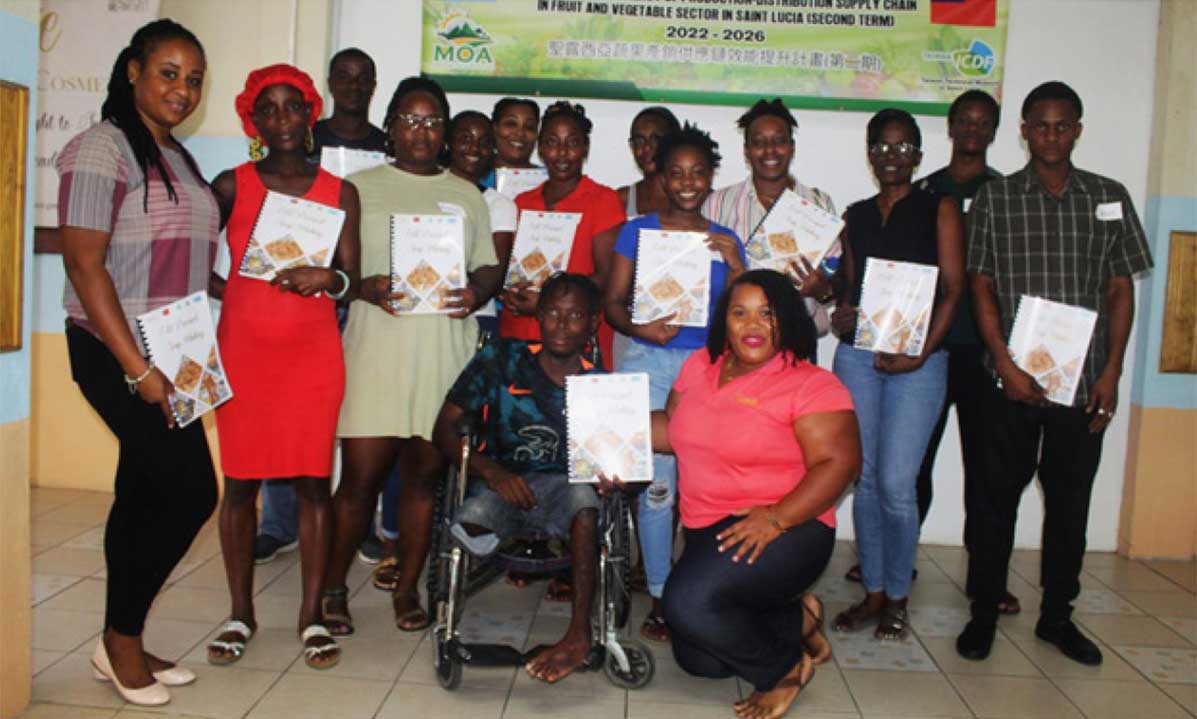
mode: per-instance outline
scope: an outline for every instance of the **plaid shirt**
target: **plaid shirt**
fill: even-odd
[[[1073,406],[1085,406],[1090,389],[1107,362],[1109,353],[1106,293],[1109,278],[1132,276],[1153,266],[1145,235],[1125,188],[1118,182],[1073,167],[1061,198],[1050,195],[1029,166],[1004,178],[993,180],[980,189],[969,212],[968,272],[993,276],[1003,333],[1009,337],[1021,295],[1029,295],[1095,310],[1099,315]],[[992,358],[986,359],[992,371]]]
[[[145,177],[122,130],[106,120],[77,135],[65,147],[55,162],[61,178],[59,189],[59,225],[109,232],[110,236],[104,267],[111,277],[125,318],[142,354],[146,353],[135,317],[208,287],[219,230],[219,208],[206,180],[195,174],[183,154],[186,150],[160,147],[163,163],[179,201],[171,201],[156,169],[150,166],[148,212],[143,208]],[[73,284],[66,282],[63,300],[67,315],[80,326],[95,333]]]

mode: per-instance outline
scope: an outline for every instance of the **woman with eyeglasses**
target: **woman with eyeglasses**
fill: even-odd
[[[433,425],[444,396],[475,351],[479,326],[472,315],[496,292],[500,279],[487,206],[476,186],[442,169],[439,160],[446,141],[449,105],[441,86],[426,78],[410,77],[400,83],[387,108],[384,125],[393,162],[350,176],[361,200],[361,284],[343,335],[346,374],[345,396],[337,429],[343,453],[343,475],[333,501],[335,534],[327,572],[323,605],[325,625],[334,635],[353,634],[354,627],[348,611],[346,577],[354,553],[365,535],[379,490],[397,460],[400,468],[399,524],[403,537],[398,578],[392,597],[396,625],[402,632],[422,631],[431,621],[421,602],[417,585],[428,550],[436,487],[444,475],[445,461],[431,441]],[[391,290],[391,216],[395,214],[456,215],[464,219],[465,288],[445,292],[448,314],[403,314],[394,305],[405,296]]]
[[[854,522],[866,598],[835,617],[836,630],[853,631],[872,625],[877,639],[896,640],[904,637],[908,623],[907,605],[919,535],[916,482],[921,462],[946,394],[947,356],[941,348],[965,285],[962,217],[954,200],[914,186],[911,178],[922,157],[921,134],[914,117],[902,110],[886,109],[876,113],[867,125],[868,156],[880,193],[850,206],[845,214],[846,225],[840,237],[844,250],[841,270],[836,279],[837,306],[831,321],[840,341],[834,360],[834,371],[851,393],[860,428],[863,463],[854,498]],[[920,356],[871,352],[853,347],[865,263],[869,257],[938,266],[938,283],[927,338]]]
[[[617,190],[628,219],[664,210],[668,204],[663,176],[655,162],[658,145],[664,137],[681,129],[678,119],[670,110],[662,106],[651,106],[643,109],[634,117],[630,129],[629,144],[636,164],[642,175],[641,180]]]

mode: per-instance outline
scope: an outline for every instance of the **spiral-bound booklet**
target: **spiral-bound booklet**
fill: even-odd
[[[868,351],[919,356],[925,344],[935,296],[938,274],[938,266],[879,259],[870,256],[865,263],[861,299],[859,305],[854,347]]]
[[[617,478],[625,482],[647,482],[653,480],[649,386],[648,374],[633,373],[570,375],[566,377],[566,402],[569,473],[569,481],[573,483],[597,483],[600,472],[609,478]]]
[[[646,324],[666,315],[675,315],[669,325],[705,327],[708,321],[708,309],[710,297],[710,265],[713,255],[707,244],[707,233],[641,229],[639,233],[634,288],[632,323]]]
[[[812,267],[817,267],[837,239],[844,225],[842,218],[825,210],[812,200],[786,188],[778,198],[757,230],[744,246],[750,269],[772,269],[785,274],[793,274],[790,263],[794,263],[801,267],[801,259],[805,258]]]
[[[339,147],[321,147],[320,164],[322,168],[338,177],[343,178],[355,173],[370,169],[387,163],[387,156],[382,152],[355,149]]]
[[[444,314],[454,311],[446,307],[448,290],[465,288],[466,274],[464,254],[464,219],[456,215],[426,215],[392,214],[391,219],[391,262],[392,290],[406,295],[395,303],[400,312],[414,314]]]
[[[338,208],[267,190],[266,196],[250,237],[238,273],[246,277],[268,281],[272,280],[279,271],[298,267],[330,267],[346,214]]]
[[[1051,401],[1068,406],[1073,404],[1082,371],[1097,319],[1097,313],[1092,310],[1023,294],[1020,299],[1008,344],[1011,356],[1019,367],[1033,376]]]
[[[172,303],[138,316],[137,320],[145,348],[154,364],[175,386],[169,400],[172,412],[179,427],[185,427],[215,407],[229,400],[233,395],[227,381],[216,340],[215,329],[206,291],[199,291]]]
[[[553,273],[564,271],[568,265],[577,227],[582,217],[581,213],[570,213],[523,211],[520,216],[510,261],[504,284],[508,287],[518,282],[530,282],[538,289]]]
[[[514,200],[518,195],[538,187],[548,179],[547,170],[541,167],[525,168],[515,168],[503,167],[495,169],[496,177],[496,191]]]

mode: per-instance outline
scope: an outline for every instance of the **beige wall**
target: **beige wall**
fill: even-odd
[[[1148,190],[1150,196],[1179,196],[1192,197],[1197,194],[1197,95],[1197,13],[1197,3],[1192,0],[1163,0],[1160,9],[1160,32],[1158,40],[1155,93],[1156,102],[1151,151],[1151,167]]]
[[[209,66],[203,104],[180,130],[181,136],[193,135],[241,137],[242,133],[239,121],[233,110],[233,99],[244,86],[246,76],[251,70],[270,64],[290,61],[292,0],[162,0],[160,13],[181,23],[197,35],[204,44]],[[324,89],[329,50],[328,30],[330,21],[332,0],[295,0],[297,27],[294,45],[296,65],[311,74],[318,88]]]
[[[1197,553],[1197,488],[1194,469],[1197,465],[1197,410],[1146,408],[1131,405],[1131,431],[1127,462],[1128,466],[1120,521],[1119,552],[1132,557],[1155,557],[1190,559]]]
[[[25,419],[0,425],[0,509],[0,583],[0,706],[0,717],[14,717],[29,702],[31,667],[31,594],[29,456],[30,436],[29,420]]]

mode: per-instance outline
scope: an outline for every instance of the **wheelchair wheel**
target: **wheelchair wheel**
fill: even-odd
[[[452,653],[448,641],[444,638],[443,631],[434,632],[435,639],[434,648],[435,653],[434,662],[434,669],[438,683],[446,690],[451,691],[457,688],[462,681],[463,665]]]
[[[646,645],[636,640],[626,639],[619,639],[618,643],[627,657],[629,664],[629,669],[626,673],[620,668],[618,660],[613,653],[607,651],[604,663],[604,672],[611,683],[618,687],[626,689],[638,689],[647,685],[651,680],[655,672],[655,664],[651,652]]]

